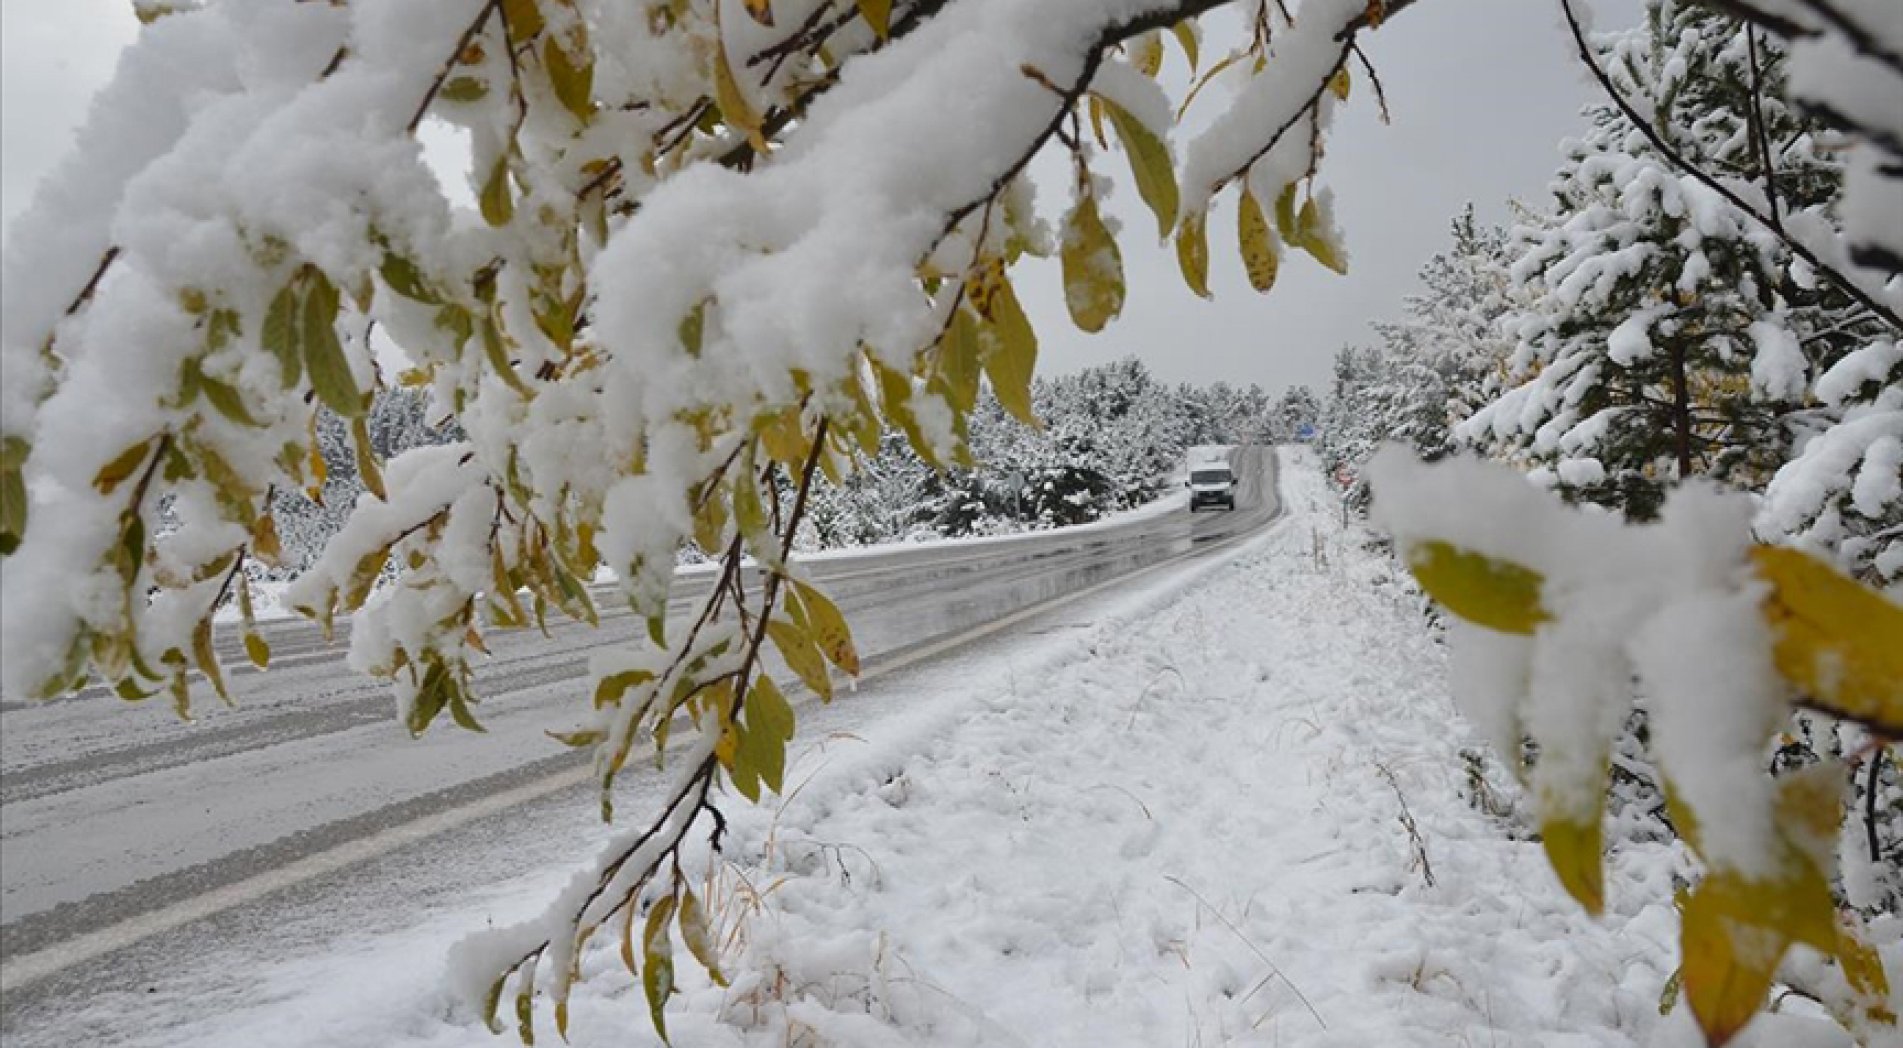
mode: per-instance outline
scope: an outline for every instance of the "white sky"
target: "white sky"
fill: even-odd
[[[1303,256],[1286,258],[1274,291],[1263,297],[1247,286],[1234,248],[1233,210],[1226,197],[1210,218],[1213,304],[1197,299],[1183,286],[1171,249],[1152,243],[1153,220],[1137,200],[1120,153],[1103,157],[1120,188],[1112,210],[1124,219],[1120,240],[1131,285],[1123,316],[1097,336],[1083,336],[1067,320],[1055,263],[1024,266],[1017,282],[1040,333],[1044,369],[1053,373],[1134,354],[1171,381],[1326,385],[1331,357],[1340,344],[1368,338],[1368,320],[1394,316],[1419,264],[1446,243],[1449,219],[1470,200],[1484,217],[1503,221],[1508,198],[1543,203],[1545,183],[1557,160],[1556,143],[1580,127],[1577,110],[1590,96],[1549,2],[1542,0],[1423,0],[1364,43],[1386,89],[1394,124],[1380,125],[1366,79],[1357,69],[1353,101],[1340,114],[1322,178],[1333,189],[1352,258],[1348,276],[1337,277]],[[0,217],[7,225],[28,203],[41,177],[68,148],[94,93],[109,79],[118,54],[138,33],[129,0],[8,0],[0,6]],[[1637,0],[1601,0],[1601,25],[1635,20]],[[1039,198],[1047,213],[1062,207],[1067,192],[1060,167]],[[1210,23],[1204,61],[1223,51],[1222,23]],[[1182,77],[1181,57],[1171,41],[1165,76]],[[1203,97],[1190,118],[1220,109],[1222,97]]]

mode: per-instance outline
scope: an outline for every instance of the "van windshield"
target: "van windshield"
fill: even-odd
[[[1231,481],[1231,473],[1227,470],[1198,470],[1191,473],[1190,479],[1193,484],[1225,484]]]

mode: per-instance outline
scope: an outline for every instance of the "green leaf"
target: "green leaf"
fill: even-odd
[[[1167,238],[1175,226],[1179,201],[1177,182],[1168,147],[1160,137],[1121,106],[1099,95],[1098,99],[1116,131],[1130,160],[1139,195],[1152,209],[1158,219],[1159,237]]]
[[[286,389],[293,386],[302,378],[303,351],[299,341],[299,300],[295,283],[289,283],[275,294],[268,308],[261,332],[262,346],[278,360],[281,386]]]
[[[31,444],[20,436],[9,436],[0,440],[0,470],[22,470],[30,456]]]
[[[506,152],[497,157],[495,164],[484,182],[479,195],[479,207],[482,217],[491,226],[504,226],[512,220],[514,213],[514,203],[509,181],[509,169],[508,156]]]
[[[443,301],[429,286],[419,267],[410,258],[391,252],[385,252],[378,271],[385,282],[392,290],[406,298],[432,305],[439,305]]]
[[[381,501],[388,502],[388,496],[369,432],[367,417],[359,416],[350,420],[350,431],[356,466],[360,480],[367,491]]]
[[[674,988],[674,975],[671,937],[668,932],[668,925],[677,904],[673,896],[666,896],[657,902],[648,914],[643,939],[643,959],[642,982],[655,1030],[664,1042],[668,1041],[664,1015],[666,1003]]]
[[[689,356],[697,357],[701,350],[704,334],[706,308],[711,299],[702,299],[683,316],[677,328],[677,333],[681,346]]]
[[[1279,257],[1275,239],[1268,226],[1260,204],[1244,184],[1241,192],[1238,207],[1238,235],[1240,249],[1249,281],[1257,291],[1266,293],[1272,288],[1277,275]]]
[[[1299,226],[1297,216],[1296,203],[1298,188],[1296,182],[1289,182],[1278,195],[1275,204],[1275,215],[1277,228],[1284,240],[1293,242],[1299,237]]]
[[[198,370],[197,383],[208,401],[222,416],[235,423],[248,427],[257,428],[260,424],[245,407],[241,393],[232,385],[211,377]],[[187,366],[197,370],[198,366],[195,361],[188,361]]]
[[[1416,544],[1407,553],[1408,566],[1427,593],[1454,614],[1473,623],[1505,633],[1530,634],[1549,617],[1539,602],[1543,577],[1519,565],[1469,552],[1437,540]]]
[[[228,706],[231,702],[212,643],[212,620],[208,617],[200,620],[194,629],[192,640],[193,658],[197,667],[211,683],[216,693]]]
[[[598,709],[611,704],[618,704],[623,694],[631,687],[654,679],[654,674],[649,670],[637,669],[610,674],[602,678],[597,685],[594,695],[594,707]]]
[[[335,328],[339,305],[338,291],[321,272],[312,269],[313,279],[304,301],[302,335],[306,369],[319,400],[342,418],[356,418],[364,413],[364,404]]]
[[[554,37],[549,37],[544,44],[543,52],[544,62],[557,98],[572,114],[585,123],[592,117],[594,108],[592,97],[594,67],[591,51],[585,53],[583,61],[577,64]]]
[[[586,748],[594,745],[606,738],[606,733],[598,729],[584,729],[571,732],[558,732],[550,730],[545,730],[545,734],[566,746],[573,748]]]
[[[452,683],[447,666],[439,660],[433,658],[429,663],[417,692],[412,698],[406,724],[413,737],[420,737],[437,715],[448,703]]]
[[[0,556],[11,555],[18,547],[25,534],[28,512],[28,498],[23,471],[17,467],[0,468]]]
[[[481,338],[488,363],[506,385],[526,398],[532,396],[532,392],[524,383],[508,358],[500,330],[492,319],[485,317],[481,323]]]
[[[452,78],[444,83],[438,93],[438,98],[455,103],[472,103],[480,100],[488,94],[488,84],[480,78],[465,75]]]
[[[1115,240],[1099,214],[1094,197],[1084,196],[1067,217],[1060,255],[1066,301],[1072,318],[1078,328],[1088,333],[1100,332],[1106,324],[1120,314],[1125,295],[1122,259]]]
[[[451,675],[447,675],[447,700],[453,722],[463,729],[480,733],[486,733],[486,729],[476,720],[470,707],[473,701],[462,681]]]

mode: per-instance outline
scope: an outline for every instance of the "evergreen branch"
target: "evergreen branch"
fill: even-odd
[[[1845,274],[1822,260],[1809,248],[1788,234],[1772,219],[1688,159],[1668,142],[1655,124],[1646,118],[1618,88],[1594,54],[1575,7],[1575,0],[1557,0],[1582,62],[1616,107],[1668,162],[1687,174],[1772,233],[1794,254],[1801,258],[1815,270],[1824,273],[1848,295],[1881,318],[1895,331],[1903,334],[1903,318],[1860,287]]]

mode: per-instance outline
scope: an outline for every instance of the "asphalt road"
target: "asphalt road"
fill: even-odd
[[[343,666],[343,623],[337,645],[326,645],[313,625],[289,621],[266,628],[275,658],[268,674],[228,667],[238,708],[209,708],[188,724],[160,706],[130,706],[108,696],[84,696],[40,704],[0,703],[0,1038],[33,1040],[77,996],[128,985],[179,951],[196,950],[240,908],[297,887],[349,877],[378,856],[401,853],[535,809],[550,818],[575,819],[585,763],[543,733],[569,726],[582,714],[586,652],[634,636],[639,624],[605,606],[603,629],[551,621],[551,637],[532,630],[490,636],[492,657],[477,674],[483,735],[442,724],[417,741],[398,725],[388,693]],[[1012,537],[889,548],[808,559],[811,574],[847,613],[870,677],[929,656],[985,633],[1034,627],[1041,608],[1145,569],[1189,559],[1259,530],[1278,514],[1273,455],[1246,447],[1238,452],[1238,509],[1192,514],[1181,504],[1086,527]],[[688,571],[678,580],[674,614],[688,615],[709,579]],[[550,805],[564,796],[569,802],[558,817]]]

